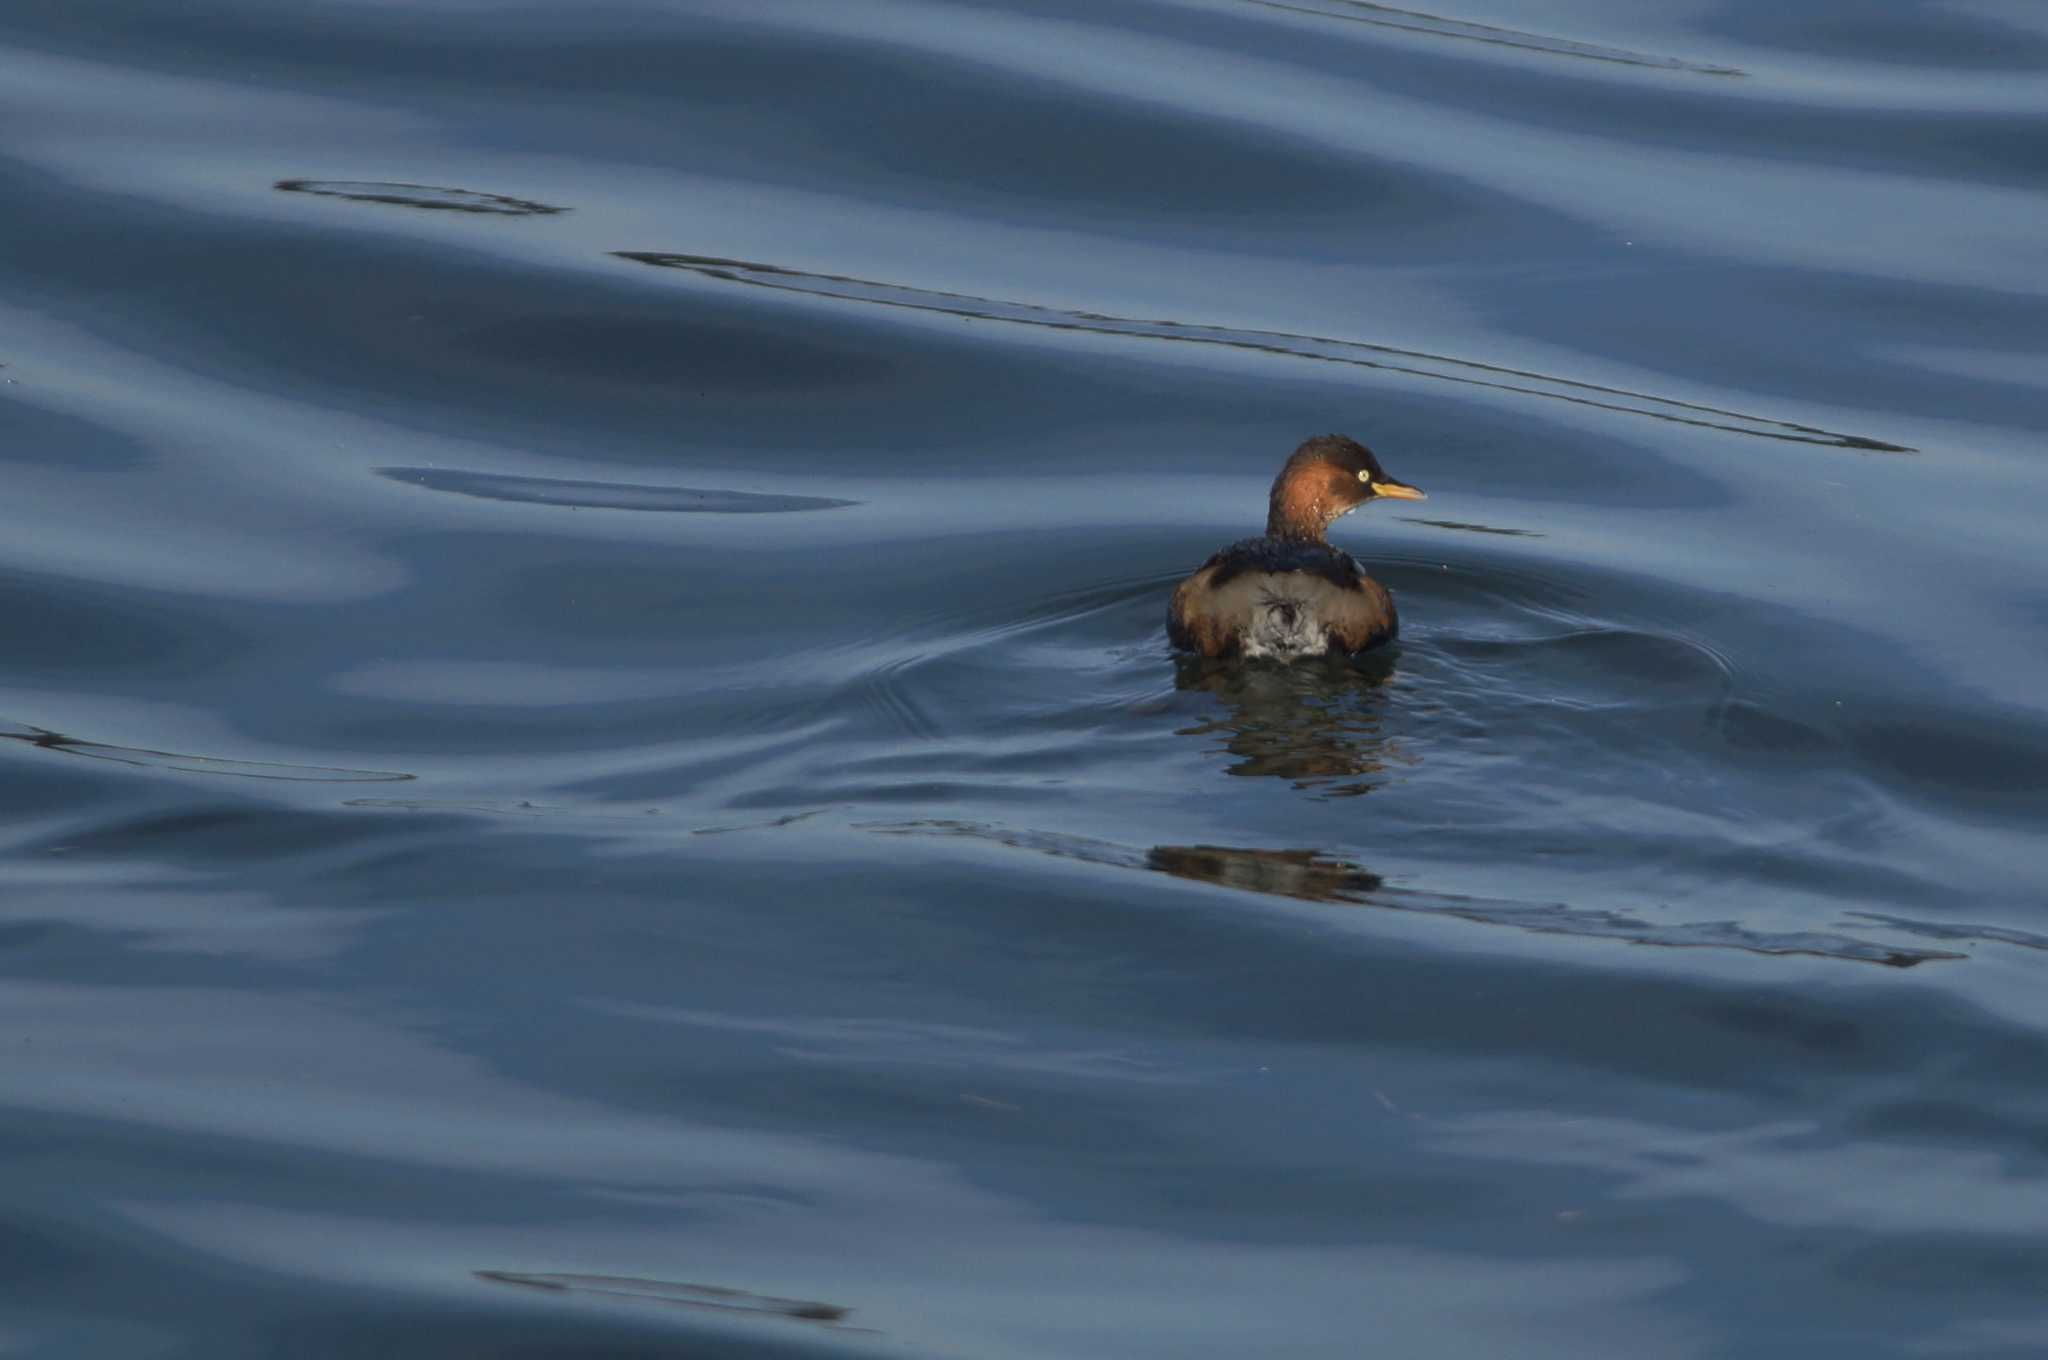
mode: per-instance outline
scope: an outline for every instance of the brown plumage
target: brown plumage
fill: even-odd
[[[1422,492],[1388,477],[1370,450],[1346,436],[1331,434],[1307,440],[1290,457],[1271,487],[1266,535],[1223,548],[1176,588],[1169,607],[1168,633],[1173,645],[1209,657],[1270,657],[1288,662],[1301,656],[1364,651],[1394,638],[1399,628],[1392,596],[1347,554],[1327,543],[1326,528],[1336,519],[1374,498],[1422,499]]]

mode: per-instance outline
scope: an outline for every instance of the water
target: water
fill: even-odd
[[[1990,1356],[2048,1349],[2048,1170],[2042,502],[2048,21],[2024,3],[1478,1],[1441,13],[1334,0],[777,4],[22,0],[1,9],[0,754],[6,1348],[29,1356]],[[1174,660],[1162,629],[1171,582],[1260,520],[1265,482],[1296,441],[1330,429],[1361,436],[1429,502],[1371,507],[1336,532],[1400,598],[1400,649],[1356,668],[1220,669]]]

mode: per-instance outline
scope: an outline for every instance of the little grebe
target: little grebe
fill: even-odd
[[[1346,436],[1331,434],[1308,439],[1292,454],[1271,487],[1266,536],[1240,541],[1215,554],[1175,589],[1169,609],[1168,632],[1172,645],[1211,657],[1268,657],[1288,662],[1305,655],[1360,652],[1393,639],[1399,627],[1390,592],[1368,576],[1350,556],[1326,542],[1327,525],[1374,498],[1422,500],[1423,492],[1388,477],[1371,451]]]

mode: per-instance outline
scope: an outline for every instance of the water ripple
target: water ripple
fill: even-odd
[[[1537,531],[1517,528],[1501,527],[1472,522],[1402,516],[1404,522],[1420,524],[1441,529],[1499,536],[1533,538],[1539,538],[1547,536]]]
[[[1703,63],[1457,19],[1358,0],[1296,0],[1295,4],[1272,0],[1242,0],[1260,7],[1359,23],[1423,35],[1479,42],[1545,54],[1711,76],[1742,77],[1748,73],[1738,68]]]
[[[1920,937],[1953,942],[1996,942],[2039,951],[2048,951],[2048,934],[1983,923],[1938,923],[1874,912],[1860,911],[1849,913],[1855,917],[1891,927]]]
[[[753,514],[795,512],[850,507],[861,502],[834,498],[511,475],[454,469],[395,466],[376,469],[379,475],[408,484],[459,495],[503,501],[574,508],[593,508],[680,513]]]
[[[1417,376],[1763,438],[1872,452],[1912,453],[1914,448],[1865,436],[1530,371],[1374,343],[1267,330],[1125,317],[835,275],[813,273],[757,262],[673,252],[616,251],[615,256],[646,265],[685,271],[709,279],[831,299],[1029,326],[1228,347]]]
[[[839,1326],[852,1310],[835,1304],[765,1295],[728,1287],[610,1275],[479,1270],[473,1273],[479,1280],[551,1292],[584,1294],[609,1299],[623,1299],[695,1309],[763,1315],[828,1326],[836,1330],[866,1330]]]
[[[568,212],[567,208],[497,194],[439,186],[394,182],[319,181],[304,179],[279,180],[274,187],[282,191],[430,210],[504,216],[554,215]]]
[[[0,740],[18,741],[42,750],[148,768],[293,782],[402,782],[415,778],[408,773],[229,759],[122,746],[73,738],[51,730],[24,724],[0,722]]]

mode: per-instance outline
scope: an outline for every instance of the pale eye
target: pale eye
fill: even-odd
[[[1371,473],[1367,470],[1360,470],[1357,475],[1357,479],[1361,482],[1369,482],[1371,478]]]

